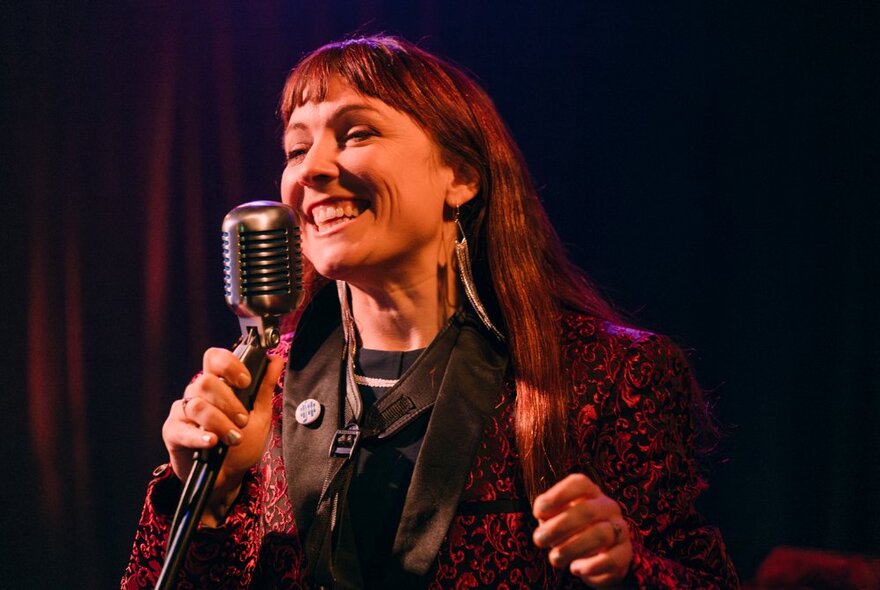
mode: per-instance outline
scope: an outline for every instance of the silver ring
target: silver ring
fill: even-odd
[[[181,401],[181,408],[184,415],[186,415],[185,409],[188,402],[189,402],[194,398],[188,397],[183,397]]]

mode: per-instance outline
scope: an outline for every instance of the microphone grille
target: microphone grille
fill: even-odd
[[[295,306],[301,288],[302,272],[299,229],[294,222],[292,211],[281,203],[259,201],[239,206],[231,212],[224,221],[222,234],[223,246],[224,287],[227,304],[240,316],[280,315],[291,311]]]

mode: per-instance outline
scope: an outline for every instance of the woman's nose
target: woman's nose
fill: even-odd
[[[303,186],[313,187],[327,182],[337,177],[340,171],[336,160],[337,148],[334,141],[320,141],[313,144],[306,153],[299,167],[298,172],[297,182]]]

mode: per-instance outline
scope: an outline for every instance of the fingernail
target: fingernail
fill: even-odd
[[[248,421],[248,415],[241,413],[235,415],[233,421],[238,427],[243,428],[247,425]]]
[[[201,436],[201,440],[206,443],[210,443],[211,441],[211,435],[206,433]]]
[[[226,443],[230,446],[234,446],[240,443],[242,436],[239,432],[233,429],[228,432],[226,436]]]
[[[242,388],[248,386],[251,381],[250,374],[243,372],[238,374],[236,380],[238,387]]]
[[[535,542],[540,545],[542,545],[546,543],[548,539],[548,536],[546,532],[538,530],[534,535]]]

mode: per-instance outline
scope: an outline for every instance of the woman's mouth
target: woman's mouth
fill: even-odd
[[[341,201],[326,205],[319,205],[313,208],[311,212],[312,218],[319,234],[328,231],[333,227],[355,218],[362,214],[368,208],[366,202],[352,201]]]

